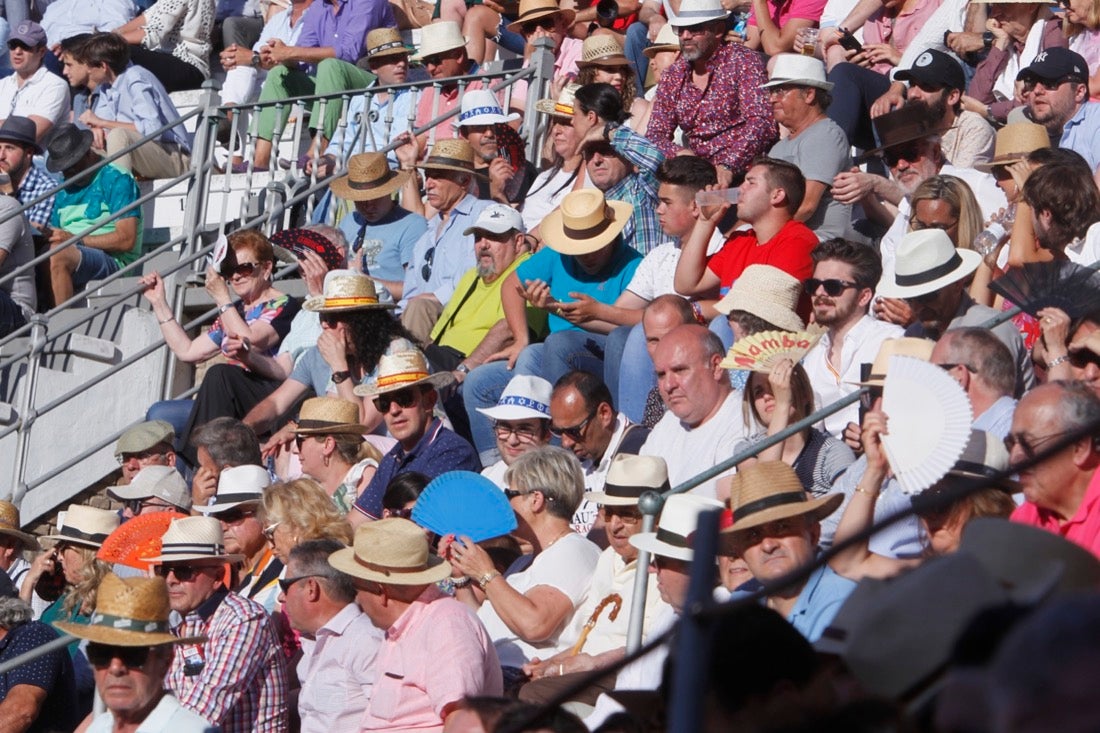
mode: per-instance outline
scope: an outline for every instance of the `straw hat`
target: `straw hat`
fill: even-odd
[[[944,132],[945,130],[941,120],[933,117],[923,105],[907,105],[873,119],[874,130],[881,145],[865,152],[861,157],[865,159],[873,156],[891,147]]]
[[[658,53],[667,52],[679,52],[680,50],[678,34],[675,29],[669,22],[662,26],[655,39],[654,43],[643,50],[643,52],[647,57],[652,58]]]
[[[558,208],[546,215],[540,226],[541,235],[546,245],[558,253],[566,255],[582,255],[597,251],[610,243],[620,234],[633,213],[633,205],[620,201],[607,201],[602,191],[595,189],[581,189],[567,194]]]
[[[373,280],[362,273],[352,270],[343,269],[341,270],[331,270],[325,274],[322,296],[308,298],[303,305],[306,310],[322,313],[334,313],[373,309],[391,309],[395,307],[393,303],[380,303]]]
[[[629,63],[620,44],[614,37],[602,34],[590,36],[583,41],[581,58],[577,63],[578,68],[602,66],[616,67],[625,66]]]
[[[59,513],[57,534],[45,535],[42,539],[51,540],[98,549],[106,539],[121,523],[117,512],[72,503],[63,515]]]
[[[542,378],[528,375],[516,375],[509,381],[495,406],[488,408],[477,408],[477,411],[493,420],[520,420],[532,418],[550,420],[549,404],[553,387],[548,381]]]
[[[30,534],[22,531],[19,512],[18,508],[11,502],[4,500],[0,500],[0,535],[10,536],[21,541],[27,550],[36,551],[40,549],[37,538]]]
[[[421,60],[425,57],[446,52],[465,47],[465,41],[458,23],[454,21],[437,20],[421,28],[421,44],[417,54],[412,59]]]
[[[566,24],[573,23],[576,15],[575,11],[568,9],[560,9],[556,0],[520,0],[519,7],[519,13],[516,20],[507,26],[508,30],[520,34],[523,24],[529,21],[557,14],[564,16]]]
[[[1006,125],[996,132],[994,157],[991,161],[976,163],[973,167],[984,172],[990,172],[994,167],[1013,163],[1023,159],[1030,153],[1036,150],[1050,147],[1050,139],[1045,127],[1031,122],[1014,122]]]
[[[479,89],[465,92],[462,96],[459,118],[453,123],[453,127],[486,125],[493,124],[505,124],[520,119],[520,115],[516,113],[505,115],[503,110],[493,92],[487,89]]]
[[[804,330],[805,325],[795,311],[802,289],[800,281],[789,274],[772,266],[756,264],[746,267],[725,296],[715,304],[715,310],[726,315],[735,310],[746,311],[784,330],[796,332]]]
[[[820,60],[813,57],[800,54],[785,53],[774,56],[774,63],[768,82],[759,87],[763,89],[784,85],[807,86],[829,91],[833,88],[834,84],[826,80],[826,73],[824,63]]]
[[[718,500],[690,494],[676,494],[669,497],[665,503],[658,522],[658,530],[654,533],[641,533],[631,536],[629,540],[634,547],[657,555],[690,562],[693,558],[693,536],[697,528],[699,515],[705,511],[722,510],[725,506]]]
[[[644,456],[620,454],[615,456],[608,471],[602,491],[588,493],[585,498],[595,503],[612,506],[630,506],[638,504],[641,494],[650,490],[662,493],[670,488],[665,459],[655,456]]]
[[[367,59],[398,55],[409,55],[409,50],[405,45],[399,30],[392,27],[380,27],[372,30],[367,34],[365,42]]]
[[[674,27],[689,27],[718,20],[723,20],[729,17],[729,11],[724,8],[721,0],[682,0],[679,11],[670,18],[668,24]]]
[[[374,152],[367,152],[354,155],[348,160],[348,173],[332,181],[330,185],[334,195],[342,199],[353,201],[365,201],[388,197],[401,188],[408,181],[409,171],[391,171],[385,154]]]
[[[200,560],[215,560],[230,563],[240,562],[245,559],[243,555],[236,554],[230,555],[225,553],[224,538],[220,522],[212,516],[191,516],[171,522],[162,539],[160,555],[144,558],[147,561],[156,564]]]
[[[935,292],[972,274],[982,262],[982,256],[974,250],[957,249],[945,231],[938,228],[907,232],[899,242],[896,253],[894,282],[881,281],[877,290],[879,296],[897,298],[914,298]]]
[[[150,449],[161,443],[173,444],[175,439],[174,428],[168,422],[161,420],[154,420],[140,423],[129,428],[121,435],[116,445],[115,456],[120,457],[126,454],[140,453]]]
[[[205,636],[177,637],[170,632],[170,609],[167,586],[163,577],[134,577],[120,578],[112,572],[103,577],[98,590],[96,608],[88,623],[55,622],[54,626],[66,633],[93,642],[115,646],[134,647],[200,643],[207,640]]]
[[[844,500],[840,492],[811,500],[791,466],[781,461],[763,461],[741,469],[733,476],[730,497],[730,507],[733,517],[733,525],[721,531],[728,533],[734,533],[770,522],[795,516],[808,515],[812,521],[819,521],[834,512]]]
[[[423,163],[417,164],[417,167],[427,170],[434,169],[450,170],[482,176],[486,175],[474,169],[474,153],[472,147],[465,139],[457,138],[449,138],[436,141]]]
[[[357,396],[373,397],[377,395],[395,391],[418,384],[426,384],[437,389],[444,387],[452,383],[454,377],[450,372],[430,373],[423,353],[418,350],[407,350],[384,355],[380,358],[377,369],[377,377],[369,383],[355,387],[354,391]]]
[[[549,99],[543,99],[536,101],[536,110],[551,116],[555,117],[572,119],[574,110],[575,94],[581,85],[577,84],[567,84],[559,94],[557,100]]]
[[[211,497],[207,505],[196,507],[199,512],[216,515],[243,505],[257,504],[261,501],[264,489],[271,485],[270,476],[264,467],[252,465],[224,468],[220,474],[215,495]]]
[[[881,344],[878,352],[874,360],[867,380],[862,382],[850,382],[862,386],[883,386],[887,374],[890,357],[897,355],[914,357],[926,361],[930,361],[935,342],[927,339],[911,337],[885,339]]]
[[[434,583],[451,575],[451,565],[441,558],[430,554],[427,535],[421,527],[404,518],[390,518],[362,524],[356,529],[353,547],[339,550],[329,556],[329,564],[336,569],[355,578],[391,585],[424,585]]]
[[[321,435],[344,434],[360,437],[369,432],[367,427],[359,423],[359,407],[356,403],[337,397],[326,396],[308,399],[303,404],[300,411],[297,427],[293,432],[300,435]]]
[[[143,468],[136,474],[128,485],[120,485],[109,488],[107,493],[112,497],[121,501],[127,501],[140,499],[157,498],[179,508],[189,510],[192,504],[192,495],[186,482],[177,470],[171,466],[151,465]]]

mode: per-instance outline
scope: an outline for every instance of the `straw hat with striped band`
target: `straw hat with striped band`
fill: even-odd
[[[734,533],[778,520],[805,515],[814,521],[819,521],[834,512],[844,500],[840,492],[811,500],[791,466],[781,461],[765,461],[740,469],[732,478],[730,500],[733,522],[731,526],[721,531],[725,533]]]
[[[651,490],[663,493],[670,488],[665,459],[655,456],[644,456],[620,454],[615,456],[609,469],[602,491],[588,493],[585,498],[599,504],[611,506],[636,506],[642,493]]]
[[[568,193],[558,208],[546,215],[540,226],[541,236],[548,247],[563,255],[582,255],[597,251],[609,244],[620,234],[633,213],[633,206],[627,202],[605,199],[603,192],[596,189],[582,189]]]
[[[117,512],[72,503],[63,514],[59,513],[57,533],[44,536],[42,540],[49,540],[98,549],[107,538],[121,523]]]
[[[474,152],[472,147],[465,139],[457,138],[449,138],[436,141],[423,163],[418,163],[417,167],[427,170],[449,170],[482,176],[486,175],[474,169]]]
[[[359,422],[359,407],[356,403],[337,397],[326,397],[310,398],[303,403],[296,428],[293,432],[300,435],[328,435],[345,434],[361,437],[370,430]]]
[[[19,512],[18,508],[11,502],[4,500],[0,500],[0,535],[12,537],[20,541],[26,550],[38,551],[40,547],[37,538],[30,534],[22,531]]]
[[[387,197],[400,189],[408,180],[410,173],[406,171],[392,171],[384,154],[373,152],[367,152],[354,155],[348,160],[348,173],[336,179],[330,184],[333,194],[342,199],[353,201],[366,201]]]
[[[697,530],[699,515],[706,511],[723,510],[725,506],[718,500],[691,494],[675,494],[667,499],[662,509],[656,532],[640,533],[632,536],[628,539],[634,547],[657,555],[690,562],[693,558],[694,552],[693,547],[694,535]]]
[[[451,565],[441,558],[430,553],[427,536],[423,528],[404,518],[390,518],[362,524],[356,529],[353,547],[339,550],[329,556],[329,564],[339,571],[356,578],[388,585],[426,585],[440,581],[451,574]]]
[[[555,0],[522,0],[519,4],[519,13],[516,20],[508,25],[507,29],[515,33],[521,33],[523,24],[529,21],[557,14],[564,16],[566,24],[573,23],[576,15],[575,11],[570,9],[562,9]]]
[[[205,636],[177,637],[170,632],[170,609],[167,586],[163,578],[132,577],[120,578],[112,572],[103,577],[98,589],[96,608],[88,623],[56,622],[54,626],[66,633],[81,639],[107,645],[132,647],[200,643],[207,640]]]
[[[223,533],[219,520],[209,516],[192,516],[176,520],[171,523],[162,538],[160,555],[144,558],[148,562],[155,564],[164,564],[177,562],[209,560],[230,563],[242,562],[245,558],[238,554],[226,554]]]
[[[252,465],[243,465],[223,469],[219,477],[215,495],[211,497],[207,505],[194,508],[205,515],[215,515],[226,512],[239,506],[257,504],[262,500],[263,490],[271,484],[270,474],[264,467]]]
[[[306,310],[321,313],[335,313],[371,309],[391,309],[395,307],[393,303],[380,303],[374,283],[369,277],[357,271],[344,269],[342,270],[330,270],[325,276],[322,295],[308,298],[303,305]]]
[[[581,85],[577,84],[567,84],[559,94],[557,100],[549,99],[541,99],[536,102],[536,109],[541,112],[551,116],[571,120],[574,112],[575,94]]]
[[[367,34],[365,42],[366,56],[369,59],[387,56],[402,55],[409,55],[409,50],[405,45],[399,30],[393,27],[383,27],[373,29]]]
[[[582,57],[577,63],[578,68],[593,67],[616,67],[625,66],[629,63],[624,54],[623,48],[614,37],[602,34],[587,37],[584,41],[582,48]]]
[[[368,397],[395,391],[419,384],[425,384],[437,389],[448,385],[455,379],[450,372],[430,373],[423,353],[418,350],[407,350],[383,355],[379,361],[377,369],[377,377],[370,383],[357,386],[354,391],[356,395]]]

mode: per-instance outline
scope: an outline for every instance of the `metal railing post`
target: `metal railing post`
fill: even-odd
[[[536,111],[536,104],[547,92],[554,67],[553,41],[549,38],[543,37],[534,41],[534,48],[529,63],[535,70],[535,76],[529,80],[523,125],[523,129],[527,142],[526,158],[537,165],[538,157],[541,147],[541,128],[539,124],[541,115]]]
[[[627,644],[627,654],[633,654],[641,645],[646,602],[648,593],[648,585],[650,554],[647,550],[640,549],[637,556],[630,617],[628,621]],[[641,532],[646,533],[653,532],[657,517],[663,505],[663,499],[660,493],[653,491],[645,491],[639,499],[639,508],[643,515]]]
[[[34,314],[31,319],[30,352],[27,358],[27,370],[23,398],[20,405],[19,426],[16,438],[16,449],[10,493],[3,492],[17,507],[27,490],[26,483],[26,465],[30,441],[30,433],[37,416],[35,408],[38,377],[41,367],[41,358],[45,347],[48,324],[48,318],[42,314]]]

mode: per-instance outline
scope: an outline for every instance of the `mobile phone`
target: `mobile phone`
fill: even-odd
[[[852,33],[846,30],[842,30],[838,42],[840,46],[847,50],[857,53],[863,52],[863,45],[856,39]]]

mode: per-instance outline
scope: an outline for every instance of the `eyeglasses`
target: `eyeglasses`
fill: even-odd
[[[585,429],[589,423],[596,415],[596,410],[594,410],[580,423],[571,427],[557,427],[552,424],[549,427],[550,433],[559,438],[564,436],[569,438],[575,442],[582,442],[584,438],[584,433]]]
[[[145,508],[155,508],[165,510],[170,510],[176,508],[170,504],[151,501],[147,499],[132,499],[124,502],[124,507],[130,511],[132,515],[137,516],[141,514]]]
[[[799,88],[798,86],[782,85],[770,87],[766,90],[766,96],[769,98],[780,97],[784,96],[789,92],[793,91]]]
[[[1065,430],[1046,436],[1039,438],[1031,438],[1025,433],[1011,433],[1004,438],[1004,446],[1010,454],[1014,448],[1018,446],[1028,460],[1035,459],[1042,445],[1049,443],[1074,432],[1073,430]]]
[[[541,489],[534,489],[526,491],[521,491],[507,488],[502,491],[509,501],[517,497],[538,493],[542,494],[545,500],[548,502],[554,501],[555,497],[551,496]]]
[[[245,277],[251,277],[258,267],[258,263],[242,262],[232,266],[222,265],[221,274],[226,280],[236,276]]]
[[[804,282],[804,292],[808,295],[814,295],[819,288],[823,288],[827,296],[834,297],[839,295],[846,289],[860,287],[856,282],[837,279],[822,279],[810,278]]]
[[[599,509],[599,513],[605,523],[610,523],[611,517],[617,517],[625,526],[633,526],[638,524],[642,518],[640,511],[634,507],[621,507],[602,505]]]
[[[493,429],[497,438],[504,441],[513,435],[521,442],[534,443],[540,436],[541,432],[538,427],[522,423],[518,424],[507,421],[498,421],[493,422]]]
[[[119,464],[124,465],[133,459],[143,462],[157,458],[166,456],[167,452],[162,449],[151,448],[137,453],[123,453],[117,457]]]
[[[435,246],[433,246],[427,250],[425,254],[425,261],[421,269],[422,278],[426,283],[430,278],[434,261]]]
[[[919,160],[924,154],[925,147],[922,141],[918,141],[892,147],[885,150],[881,153],[881,156],[888,167],[896,167],[900,161],[913,162]]]
[[[520,26],[521,34],[525,36],[530,35],[540,29],[547,31],[552,31],[555,26],[555,21],[552,15],[541,18],[525,22]]]
[[[113,660],[117,659],[126,667],[130,669],[139,669],[146,665],[151,647],[147,646],[119,646],[109,645],[93,642],[86,644],[85,653],[90,664],[95,667],[101,668],[110,666]]]
[[[275,522],[263,529],[262,533],[266,540],[273,543],[273,539],[276,528],[281,525],[281,522]]]
[[[189,582],[202,573],[208,567],[204,566],[174,565],[158,565],[155,570],[155,574],[162,578],[167,578],[171,573],[179,582]]]
[[[396,404],[400,409],[408,408],[417,403],[419,396],[418,389],[410,387],[379,395],[374,397],[373,401],[377,410],[382,413],[388,413],[392,404]]]
[[[278,580],[278,584],[283,594],[288,593],[290,587],[299,581],[310,578],[319,577],[324,577],[317,574],[309,574],[288,578],[283,578]]]
[[[1055,80],[1047,80],[1035,78],[1034,77],[1023,80],[1022,84],[1023,92],[1028,93],[1033,91],[1036,87],[1041,86],[1047,91],[1054,91],[1063,84],[1070,82],[1074,82],[1081,83],[1078,78],[1070,76],[1066,76]]]
[[[255,516],[255,511],[244,509],[234,508],[224,512],[212,515],[221,522],[227,524],[236,524],[248,518]]]
[[[958,218],[950,222],[924,222],[914,217],[910,219],[910,227],[912,231],[919,231],[931,229],[936,229],[944,231],[949,230],[957,225],[959,221]]]
[[[957,367],[961,366],[971,373],[976,374],[977,370],[972,366],[968,364],[962,363],[945,363],[936,365],[940,367],[946,371],[949,371]]]

